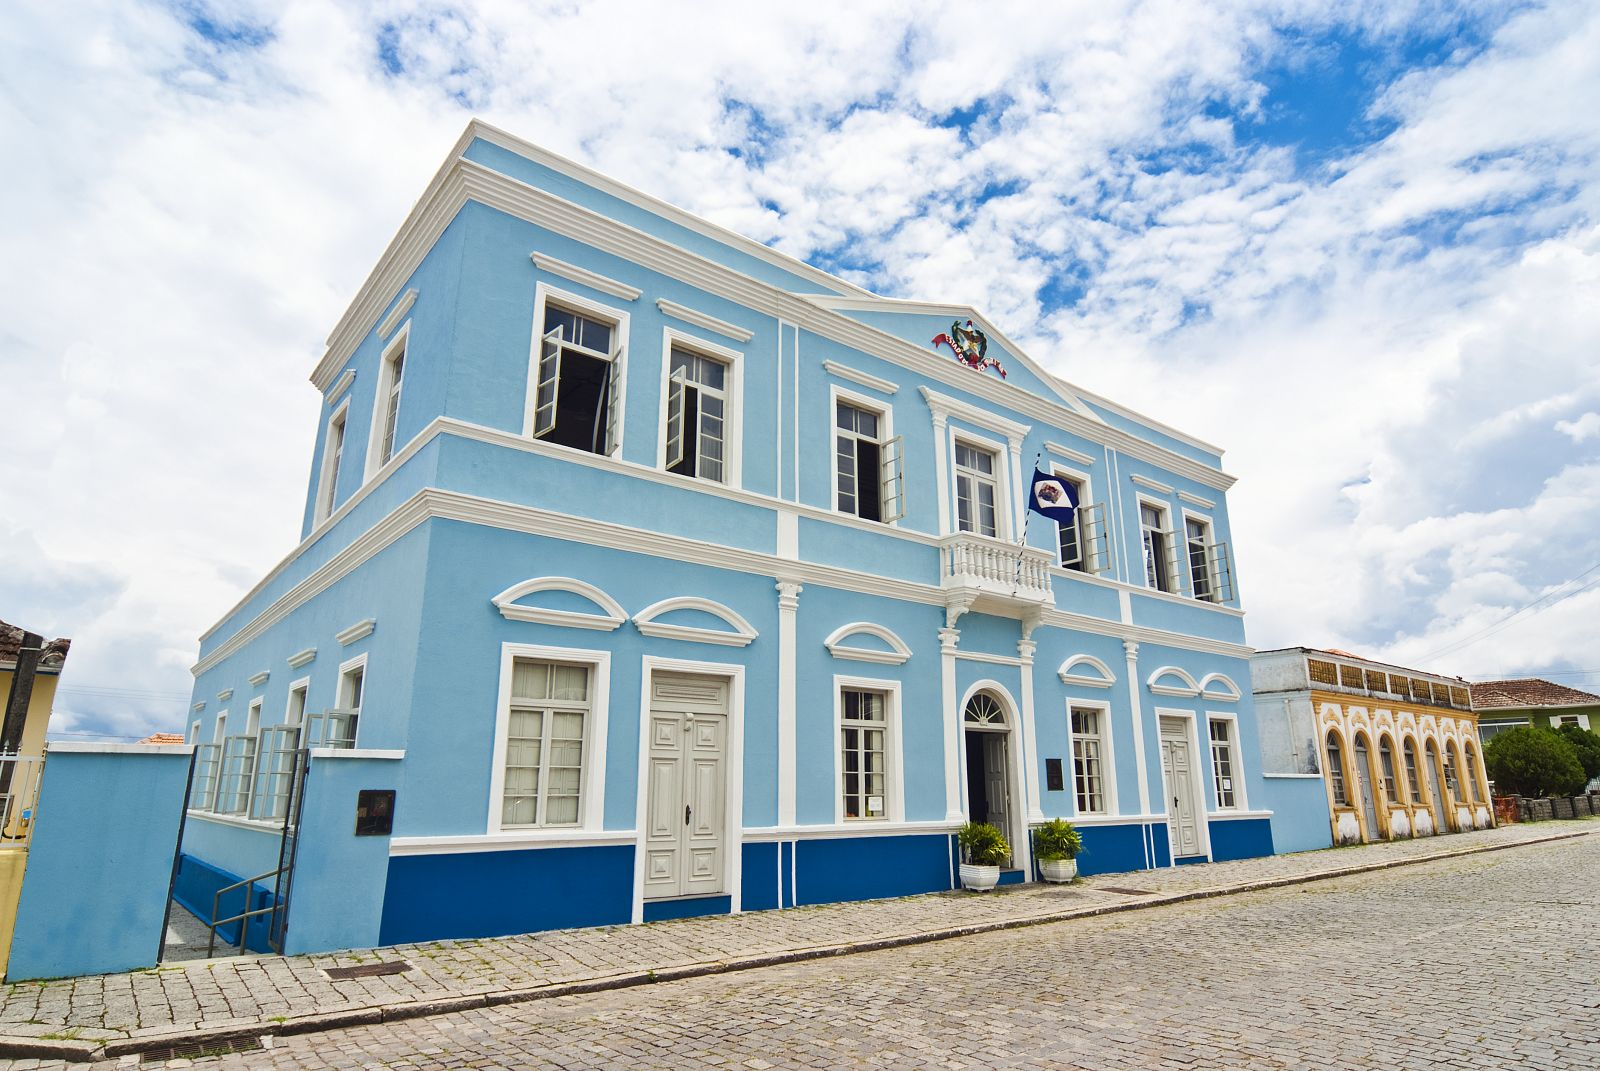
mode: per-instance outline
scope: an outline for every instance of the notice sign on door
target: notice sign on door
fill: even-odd
[[[883,797],[879,796],[868,796],[866,800],[866,811],[868,815],[877,815],[883,813]]]

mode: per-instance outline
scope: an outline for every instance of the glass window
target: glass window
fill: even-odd
[[[841,724],[843,814],[846,820],[887,818],[886,785],[886,694],[875,691],[844,689],[841,694],[842,713]]]
[[[1403,747],[1407,784],[1411,801],[1420,802],[1422,798],[1421,794],[1417,756],[1414,742],[1408,739]]]
[[[1187,552],[1193,595],[1198,600],[1212,601],[1214,597],[1214,586],[1212,581],[1209,558],[1210,552],[1210,542],[1209,525],[1203,520],[1189,516],[1185,522]]]
[[[837,495],[837,509],[867,520],[883,520],[883,444],[881,438],[881,414],[841,401],[836,404],[835,424]]]
[[[671,350],[668,396],[666,400],[667,444],[667,468],[670,472],[726,483],[726,441],[729,399],[726,386],[730,371],[721,361],[675,346]]]
[[[394,455],[397,418],[403,378],[407,343],[403,343],[386,363],[385,374],[385,388],[382,401],[383,428],[379,458],[379,465],[387,463]]]
[[[623,348],[615,337],[617,324],[548,303],[545,310],[534,389],[534,410],[531,429],[535,439],[602,455],[616,452],[620,430],[617,422],[621,401]]]
[[[1158,507],[1142,503],[1140,507],[1141,528],[1145,563],[1147,586],[1163,592],[1172,592],[1175,586],[1172,565],[1172,535],[1168,529],[1166,512]]]
[[[1392,748],[1388,740],[1384,739],[1380,743],[1380,764],[1382,773],[1384,797],[1389,804],[1398,804],[1397,783],[1396,773]]]
[[[955,450],[958,531],[998,538],[997,512],[998,486],[995,476],[996,466],[995,455],[980,448],[957,442]]]
[[[1329,781],[1335,806],[1349,806],[1340,745],[1337,738],[1330,734],[1327,739],[1327,767]]]
[[[1060,564],[1065,568],[1080,571],[1089,571],[1087,548],[1088,541],[1084,528],[1084,488],[1081,481],[1057,473],[1056,478],[1069,487],[1074,500],[1079,503],[1079,508],[1075,509],[1072,523],[1057,523]]]
[[[591,709],[591,667],[526,659],[514,660],[506,743],[501,824],[505,826],[568,826],[579,824],[586,723]]]
[[[1217,809],[1231,809],[1237,806],[1235,758],[1232,739],[1232,723],[1225,719],[1211,719],[1209,724]]]
[[[337,499],[337,486],[345,444],[348,410],[341,410],[330,423],[324,462],[324,473],[320,507],[321,517],[325,519],[334,511]]]
[[[1074,790],[1077,813],[1081,815],[1105,813],[1107,804],[1104,777],[1104,750],[1102,714],[1101,710],[1076,708],[1070,710]]]

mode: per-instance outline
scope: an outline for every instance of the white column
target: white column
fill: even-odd
[[[1025,802],[1028,821],[1034,823],[1044,821],[1040,802],[1038,761],[1036,755],[1036,742],[1033,677],[1034,666],[1033,659],[1037,644],[1030,639],[1021,639],[1018,644],[1018,653],[1021,660],[1021,712]]]
[[[938,514],[937,529],[940,535],[946,535],[954,531],[950,503],[949,442],[947,434],[947,420],[942,412],[935,411],[933,418],[936,476],[936,489]]]
[[[1130,640],[1124,640],[1124,646],[1126,658],[1127,678],[1131,706],[1140,814],[1148,816],[1151,812],[1144,733],[1137,659],[1138,643]]]
[[[796,821],[796,760],[797,738],[796,715],[796,620],[799,595],[803,589],[799,583],[778,580],[776,587],[779,594],[779,634],[777,774],[777,822],[780,827],[793,827]]]
[[[942,701],[946,723],[945,766],[947,821],[961,821],[964,816],[960,771],[961,743],[961,711],[957,709],[958,699],[956,691],[956,651],[960,632],[951,626],[939,630],[942,665]]]

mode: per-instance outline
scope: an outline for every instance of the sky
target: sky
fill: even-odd
[[[199,635],[296,544],[320,398],[307,379],[333,326],[469,118],[480,118],[887,296],[971,303],[1057,375],[1225,447],[1235,556],[1252,646],[1330,646],[1472,680],[1531,673],[1600,691],[1600,7],[1592,3],[1263,2],[746,4],[502,3],[10,0],[0,28],[0,416],[8,477],[0,482],[0,618],[74,641],[52,727],[61,735],[128,737],[183,727]]]

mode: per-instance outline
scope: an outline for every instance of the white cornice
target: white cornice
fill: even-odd
[[[233,688],[227,688],[218,692],[216,697],[219,702],[225,702],[231,699],[234,693]]]
[[[1017,448],[1031,429],[1029,425],[1014,421],[963,401],[940,393],[923,386],[919,390],[936,416],[955,417],[976,425],[998,431],[1009,440],[1013,448]]]
[[[253,687],[259,687],[265,683],[270,678],[270,671],[263,670],[247,678],[249,684]]]
[[[370,618],[359,621],[336,634],[335,638],[341,646],[348,646],[372,634],[376,624],[375,619]]]
[[[313,647],[304,649],[289,656],[286,660],[288,665],[292,668],[300,668],[315,660],[317,653],[317,649]]]
[[[1188,504],[1207,509],[1215,509],[1216,504],[1214,501],[1179,490],[1178,495],[1179,499]]]
[[[827,358],[822,363],[824,370],[831,375],[888,395],[894,395],[899,389],[897,384]]]
[[[327,393],[326,405],[333,406],[354,381],[356,377],[355,369],[347,368]]]
[[[539,269],[621,299],[629,301],[637,300],[643,294],[640,289],[545,254],[534,252],[530,258]]]
[[[1159,493],[1169,495],[1173,494],[1174,490],[1172,486],[1138,474],[1134,474],[1129,477],[1131,483]]]
[[[1058,380],[1083,399],[1155,431],[1220,458],[1225,452],[1221,447],[1199,438],[1081,387],[1058,376]]]
[[[358,306],[380,304],[379,294],[398,288],[419,265],[424,255],[468,198],[750,308],[781,319],[929,378],[1220,490],[1230,487],[1235,479],[1221,471],[1108,424],[1095,416],[997,379],[976,376],[931,351],[814,302],[810,296],[792,294],[472,161],[452,158],[444,168],[386,252],[329,343],[329,350],[311,376],[320,391],[352,353],[363,336],[358,324],[372,322],[378,311],[357,316]],[[1130,416],[1149,426],[1156,422]],[[1183,438],[1162,426],[1161,432]]]
[[[747,329],[665,299],[659,299],[655,302],[659,310],[665,315],[729,337],[741,342],[748,342],[754,337],[754,333]]]
[[[1097,461],[1094,457],[1053,441],[1046,441],[1044,445],[1045,449],[1050,452],[1080,465],[1087,466],[1093,465]]]
[[[417,296],[417,290],[413,288],[407,290],[393,308],[384,318],[377,330],[380,339],[386,339],[392,334],[415,303]]]

